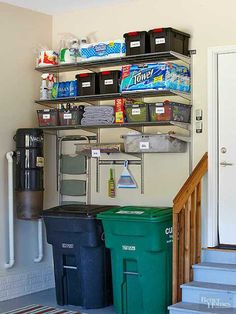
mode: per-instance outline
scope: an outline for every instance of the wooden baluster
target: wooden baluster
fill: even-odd
[[[191,257],[191,267],[190,276],[190,280],[193,280],[193,272],[192,265],[196,263],[196,224],[196,190],[194,190],[191,196],[191,214],[190,212],[191,218],[191,239],[190,243]]]
[[[185,242],[185,231],[184,233],[185,225],[185,208],[184,206],[179,215],[179,270],[178,289],[178,300],[180,300],[182,296],[181,292],[180,285],[184,283],[184,270],[185,266],[184,264]]]
[[[196,198],[196,263],[200,263],[201,259],[201,182],[197,185]]]
[[[184,262],[184,266],[185,264],[184,271],[184,282],[189,282],[190,280],[190,269],[191,265],[190,252],[190,219],[191,201],[191,197],[190,197],[187,202],[185,206],[185,228],[184,232],[185,236],[185,243]]]
[[[179,214],[174,213],[173,216],[173,290],[172,294],[173,292],[172,300],[173,298],[173,304],[178,302],[178,277],[179,262],[178,264],[179,256]]]

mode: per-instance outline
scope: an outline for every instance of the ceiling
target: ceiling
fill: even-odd
[[[0,0],[0,2],[2,2],[18,6],[20,7],[29,9],[52,15],[54,14],[63,13],[88,7],[99,6],[103,5],[107,3],[114,3],[118,1],[114,0],[39,0],[41,1],[33,0]],[[129,0],[119,0],[119,2],[123,2]]]

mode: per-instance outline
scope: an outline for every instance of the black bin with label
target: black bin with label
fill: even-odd
[[[118,93],[119,91],[119,85],[120,81],[121,71],[117,70],[112,70],[114,71],[104,71],[99,73],[99,84],[100,94],[114,93]]]
[[[150,41],[150,52],[153,53],[158,52],[173,51],[184,55],[188,55],[189,53],[188,49],[189,47],[189,41],[190,35],[188,34],[172,28],[168,27],[169,28],[159,28],[153,29],[149,31]]]
[[[115,206],[89,205],[73,205],[67,205],[59,206],[43,211],[43,218],[45,223],[47,235],[47,242],[53,246],[54,269],[56,288],[57,303],[60,305],[70,305],[81,306],[87,309],[100,308],[110,305],[112,302],[112,290],[111,269],[110,252],[105,248],[103,227],[100,221],[96,219],[96,214],[107,210]]]
[[[125,38],[126,50],[126,54],[127,56],[132,55],[136,55],[148,53],[150,52],[150,42],[148,33],[145,31],[137,31],[133,32],[126,33],[122,36]]]
[[[98,77],[97,73],[80,73],[82,74],[77,74],[76,77],[78,88],[78,95],[80,96],[93,95],[98,93],[99,91],[99,86]]]

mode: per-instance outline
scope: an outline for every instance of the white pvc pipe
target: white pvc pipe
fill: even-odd
[[[43,252],[43,226],[42,219],[39,219],[38,222],[38,258],[37,256],[34,260],[35,263],[38,263],[42,261],[44,255]]]
[[[9,222],[9,262],[5,264],[5,268],[9,268],[13,267],[15,263],[14,244],[14,218],[13,199],[13,155],[13,151],[11,151],[5,154],[8,162],[8,212],[9,218],[8,216]]]

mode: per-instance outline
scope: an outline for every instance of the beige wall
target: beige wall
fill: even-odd
[[[47,271],[47,265],[52,263],[50,254],[46,251],[46,255],[43,263],[37,265],[32,261],[37,255],[37,234],[36,223],[20,221],[15,220],[15,231],[16,263],[15,267],[9,270],[4,270],[4,263],[8,261],[8,246],[7,241],[8,237],[7,196],[7,163],[5,157],[6,152],[15,148],[14,144],[13,137],[17,128],[37,126],[35,106],[33,100],[38,97],[38,92],[40,81],[40,75],[34,71],[35,61],[35,57],[34,52],[39,43],[50,47],[52,35],[52,17],[6,4],[0,3],[0,35],[1,41],[0,58],[1,62],[0,91],[1,98],[0,105],[1,110],[0,115],[0,133],[1,137],[0,146],[0,292],[0,300],[31,292],[31,289],[36,287],[39,289],[47,286],[46,279],[44,284],[41,277],[43,270]],[[20,286],[25,284],[26,279],[28,283],[28,287]],[[48,284],[51,284],[51,278],[48,278]],[[35,275],[37,281],[33,282]],[[48,272],[51,274],[51,267]]]

